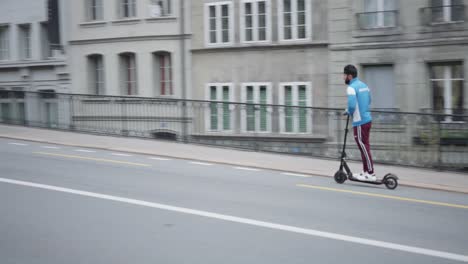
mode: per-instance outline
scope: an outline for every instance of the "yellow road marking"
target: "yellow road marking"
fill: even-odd
[[[424,200],[395,196],[379,194],[363,192],[355,191],[340,189],[311,185],[303,184],[297,184],[298,187],[302,187],[315,189],[322,190],[338,192],[348,193],[360,195],[376,197],[396,200],[427,204],[443,206],[450,207],[466,209],[468,209],[468,205],[453,204],[441,202],[439,202]]]
[[[38,154],[45,155],[61,157],[70,158],[87,160],[91,160],[95,161],[112,163],[123,164],[129,165],[138,166],[150,167],[152,165],[147,164],[137,163],[121,161],[105,159],[94,158],[88,157],[79,156],[71,155],[67,155],[59,154],[44,152],[33,152],[34,154]]]

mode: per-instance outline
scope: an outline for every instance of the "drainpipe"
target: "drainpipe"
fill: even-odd
[[[179,0],[180,6],[180,36],[181,64],[182,69],[181,74],[182,98],[183,99],[182,104],[182,112],[183,110],[182,119],[182,141],[187,144],[188,134],[187,113],[187,93],[186,88],[187,90],[186,73],[186,57],[185,28],[185,0]]]

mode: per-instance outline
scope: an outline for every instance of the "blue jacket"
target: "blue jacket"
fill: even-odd
[[[372,121],[370,110],[371,100],[371,95],[370,90],[366,84],[361,81],[357,78],[354,78],[350,83],[347,89],[348,105],[347,111],[352,117],[353,122],[352,125],[354,127],[363,125]]]

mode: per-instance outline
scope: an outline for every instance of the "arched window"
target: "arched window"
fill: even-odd
[[[93,54],[88,56],[87,55],[88,67],[88,90],[90,94],[102,95],[105,94],[105,86],[104,71],[103,56],[99,54]]]
[[[161,51],[153,53],[154,77],[155,87],[157,95],[173,95],[172,69],[172,62],[171,53],[164,51]]]
[[[137,73],[136,64],[136,57],[134,53],[127,52],[119,54],[120,81],[121,93],[124,95],[137,95],[137,88],[136,71]]]

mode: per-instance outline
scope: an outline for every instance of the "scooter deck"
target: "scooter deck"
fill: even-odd
[[[379,185],[385,184],[384,183],[383,179],[375,181],[365,181],[359,180],[353,177],[349,177],[348,175],[348,180],[358,182],[370,184]]]

